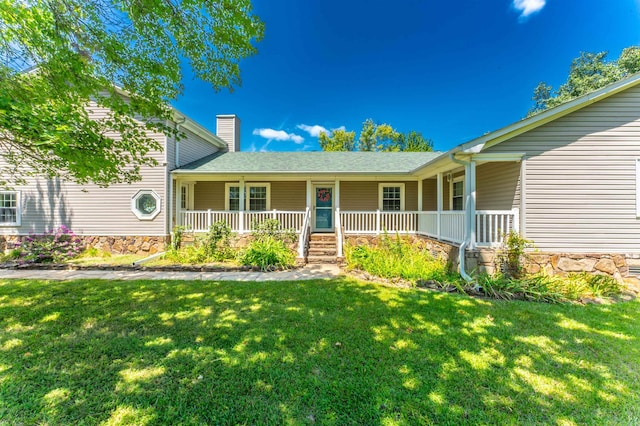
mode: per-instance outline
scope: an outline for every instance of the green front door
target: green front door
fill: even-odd
[[[313,221],[314,227],[314,231],[321,232],[332,232],[334,228],[333,221],[333,186],[329,185],[314,185],[314,192],[315,197],[314,206],[314,216]]]

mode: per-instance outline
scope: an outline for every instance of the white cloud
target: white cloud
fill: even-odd
[[[315,125],[311,126],[304,124],[300,124],[296,126],[297,128],[309,133],[310,136],[314,137],[318,137],[321,133],[325,133],[329,134],[330,132],[329,130],[324,127],[319,125]]]
[[[288,133],[283,130],[278,130],[267,128],[263,128],[261,129],[254,129],[253,134],[264,138],[270,141],[274,140],[279,141],[291,141],[297,144],[301,144],[304,140],[302,136],[292,133]]]
[[[340,126],[336,128],[331,129],[332,132],[336,130],[339,130],[346,131],[346,127],[343,125],[344,126]]]
[[[514,0],[513,3],[514,8],[521,12],[520,19],[525,18],[532,14],[540,11],[546,4],[546,0]]]

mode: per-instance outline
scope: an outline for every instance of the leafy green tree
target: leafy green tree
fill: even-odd
[[[389,124],[376,124],[373,120],[369,118],[363,124],[359,139],[358,150],[361,151],[387,151],[392,150],[400,134],[393,129]]]
[[[394,151],[415,152],[428,152],[433,151],[433,143],[429,138],[424,138],[421,132],[411,131],[406,134],[399,134],[395,144],[396,149],[395,147]]]
[[[253,13],[250,0],[173,0],[157,2],[142,2],[135,0],[36,0],[26,1],[0,0],[0,161],[0,186],[21,182],[29,175],[56,177],[104,186],[117,182],[131,182],[139,179],[141,168],[157,164],[148,155],[150,151],[162,148],[150,137],[152,132],[177,133],[171,123],[173,111],[167,106],[183,92],[181,63],[188,63],[196,77],[208,81],[215,91],[240,84],[239,61],[255,53],[254,43],[262,39],[264,26]],[[99,109],[109,112],[93,120],[89,111]]]
[[[322,151],[355,151],[355,132],[348,132],[341,129],[337,129],[328,134],[324,132],[319,134],[319,141]]]
[[[640,47],[632,46],[623,50],[619,58],[614,61],[607,61],[607,52],[592,53],[582,52],[579,57],[574,59],[570,67],[567,80],[555,91],[543,81],[535,88],[532,99],[535,105],[529,110],[529,116],[564,103],[615,82],[627,76],[640,71]]]
[[[364,121],[358,140],[357,146],[355,143],[355,132],[347,132],[343,130],[335,130],[331,134],[321,133],[319,136],[320,147],[325,151],[383,151],[387,152],[408,151],[418,152],[421,151],[433,151],[433,146],[432,141],[423,137],[421,133],[413,131],[405,134],[396,131],[393,127],[388,124],[376,124],[371,118]]]

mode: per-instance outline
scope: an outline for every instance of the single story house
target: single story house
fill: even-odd
[[[175,117],[186,137],[180,141],[158,134],[164,150],[154,154],[162,165],[144,170],[142,180],[134,185],[117,184],[105,189],[37,178],[25,186],[0,193],[0,234],[7,240],[66,224],[93,245],[99,243],[113,251],[153,252],[162,249],[176,224],[194,232],[205,232],[211,223],[223,219],[239,234],[250,232],[253,224],[267,218],[276,218],[299,233],[299,257],[310,256],[309,245],[314,235],[327,234],[336,244],[336,255],[341,257],[344,241],[351,236],[376,235],[385,232],[417,235],[458,248],[466,256],[460,256],[462,273],[492,263],[491,248],[500,244],[505,233],[514,230],[535,243],[530,270],[545,269],[549,272],[591,271],[623,277],[634,271],[640,254],[640,73],[577,99],[482,136],[445,152],[413,153],[323,152],[239,152],[239,119],[233,115],[218,115],[215,135],[177,112]]]

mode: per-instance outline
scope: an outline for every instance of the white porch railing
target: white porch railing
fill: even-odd
[[[298,249],[298,258],[304,258],[308,239],[311,232],[311,213],[309,208],[307,207],[304,214],[303,223],[299,234]]]
[[[396,233],[415,233],[417,230],[417,225],[418,221],[417,216],[418,212],[406,211],[397,212],[395,211],[383,211],[378,210],[374,211],[340,211],[340,220],[345,234],[379,234],[383,232]]]
[[[233,231],[241,234],[251,232],[256,223],[261,223],[268,219],[277,219],[285,229],[293,229],[298,233],[301,231],[306,213],[305,211],[283,211],[275,210],[260,212],[226,211],[220,211],[207,210],[203,211],[180,211],[178,215],[178,225],[185,227],[185,232],[207,232],[212,224],[219,221],[225,221]]]
[[[490,211],[476,211],[476,241],[478,245],[493,245],[502,243],[504,235],[512,231],[519,232],[519,212],[517,208],[512,210],[498,211],[488,210]]]
[[[422,234],[438,239],[459,244],[464,241],[465,233],[464,225],[466,212],[460,211],[421,212],[415,211],[342,211],[336,208],[336,217],[337,239],[342,240],[343,234],[379,234],[383,233]],[[299,234],[305,232],[310,233],[311,217],[309,210],[304,211],[284,211],[274,210],[261,212],[201,211],[180,211],[178,215],[179,225],[184,226],[187,232],[207,232],[210,226],[217,221],[225,221],[233,231],[241,234],[251,232],[256,224],[268,219],[277,219],[285,229],[293,229]],[[519,230],[519,220],[518,209],[501,211],[497,210],[476,211],[475,220],[476,242],[478,246],[496,245],[502,242],[504,234]]]
[[[442,211],[440,214],[440,234],[439,239],[440,239],[460,244],[464,241],[465,233],[464,225],[465,219],[465,211]]]
[[[339,211],[339,218],[345,234],[379,234],[384,232],[395,233],[422,234],[438,239],[459,244],[463,242],[465,237],[465,211],[389,212],[376,210],[378,211]],[[518,232],[518,210],[497,211],[489,210],[476,212],[476,244],[481,245],[494,245],[502,242],[504,234],[513,230]]]

